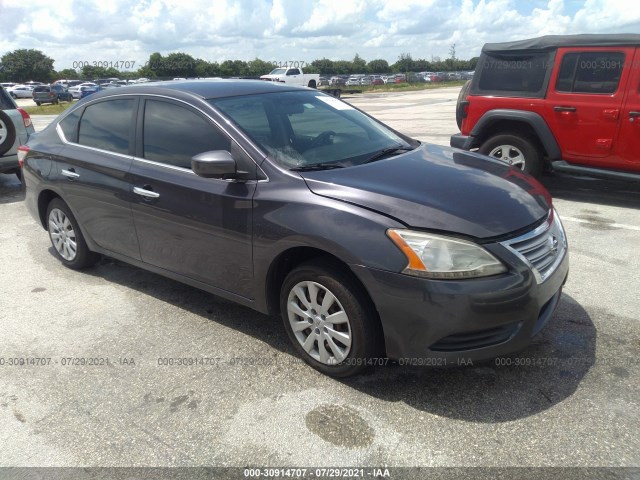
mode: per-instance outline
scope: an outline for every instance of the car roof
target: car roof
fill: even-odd
[[[498,43],[486,43],[482,49],[482,52],[497,52],[512,51],[535,50],[553,50],[559,47],[573,47],[588,46],[592,47],[605,46],[640,46],[640,34],[580,34],[578,35],[550,35],[529,39],[510,42]]]
[[[116,89],[118,94],[126,93],[135,94],[166,94],[167,90],[187,92],[205,99],[257,94],[274,92],[293,91],[300,90],[302,87],[290,86],[277,82],[255,80],[221,79],[210,80],[188,80],[157,82],[146,82],[143,84],[136,84]],[[99,96],[107,96],[112,93],[107,91]]]

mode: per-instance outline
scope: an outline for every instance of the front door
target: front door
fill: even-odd
[[[611,163],[614,159],[614,145],[621,119],[623,102],[630,69],[625,67],[633,60],[634,48],[616,47],[614,48],[571,48],[559,49],[556,61],[557,66],[552,75],[547,98],[547,117],[562,151],[563,159],[589,165],[615,167]]]
[[[189,106],[170,100],[146,99],[141,107],[142,117],[138,124],[138,143],[130,177],[133,195],[133,215],[143,261],[155,266],[248,298],[252,298],[253,267],[252,262],[252,203],[256,185],[255,181],[241,183],[198,177],[191,169],[191,157],[199,153],[214,150],[226,150],[237,156],[235,144],[202,114]]]

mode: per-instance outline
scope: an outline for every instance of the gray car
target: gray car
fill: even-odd
[[[0,86],[0,173],[16,173],[20,178],[20,171],[18,159],[18,146],[26,143],[30,135],[35,131],[29,115],[22,109],[18,108],[11,96]]]
[[[568,273],[567,244],[562,224],[544,187],[519,170],[477,154],[424,144],[393,130],[346,103],[318,91],[271,82],[222,80],[165,82],[97,92],[70,109],[23,147],[27,208],[50,236],[55,254],[68,268],[90,267],[101,253],[202,289],[267,314],[280,315],[294,348],[310,365],[329,375],[343,377],[392,359],[408,365],[455,365],[523,349],[552,317]]]

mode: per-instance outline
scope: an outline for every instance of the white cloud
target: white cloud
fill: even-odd
[[[451,45],[455,43],[458,59],[478,56],[483,43],[515,40],[549,34],[619,32],[640,32],[640,2],[633,0],[586,0],[580,5],[570,0],[400,0],[215,0],[55,0],[0,0],[0,55],[18,48],[37,48],[56,60],[56,69],[70,67],[75,60],[132,61],[142,65],[153,52],[167,53],[181,51],[212,61],[223,61],[227,59],[303,60],[310,61],[317,58],[352,59],[356,52],[365,59],[384,58],[393,63],[401,53],[409,53],[415,58],[447,57]]]

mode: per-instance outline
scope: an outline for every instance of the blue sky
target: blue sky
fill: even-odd
[[[294,60],[310,61],[321,57],[350,60],[357,53],[366,60],[382,58],[393,64],[401,53],[409,53],[414,58],[448,58],[451,44],[456,44],[456,57],[465,59],[477,56],[483,43],[515,40],[549,34],[600,33],[640,33],[640,1],[634,0],[248,0],[0,0],[0,55],[18,48],[36,48],[53,58],[57,69],[68,68],[78,61],[129,61],[140,67],[155,50],[164,54],[180,51],[211,61],[260,58],[279,62]]]

